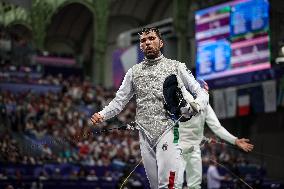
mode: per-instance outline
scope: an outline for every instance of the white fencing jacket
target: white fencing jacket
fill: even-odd
[[[195,116],[192,117],[189,121],[183,122],[180,123],[179,131],[180,133],[180,140],[179,140],[181,148],[187,148],[191,146],[198,146],[202,140],[204,136],[203,131],[204,133],[204,126],[206,122],[207,124],[212,131],[219,137],[224,140],[232,144],[235,144],[236,137],[229,133],[220,123],[214,111],[210,105],[208,105],[205,109]]]

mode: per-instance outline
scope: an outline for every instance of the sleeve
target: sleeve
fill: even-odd
[[[207,91],[206,90],[201,88],[200,84],[197,82],[191,72],[192,71],[189,71],[184,63],[179,63],[178,68],[178,74],[182,81],[186,89],[190,91],[196,98],[195,97],[195,102],[200,106],[200,110],[204,110],[208,104],[209,99],[209,95]]]
[[[234,145],[237,138],[231,134],[222,126],[217,117],[214,111],[210,105],[208,105],[206,109],[206,116],[205,120],[210,129],[219,137],[224,140]]]
[[[134,94],[133,85],[132,73],[132,69],[129,69],[125,76],[121,85],[117,92],[115,97],[103,110],[98,113],[103,116],[105,121],[106,120],[109,119],[113,117],[121,112],[125,106],[127,104]]]
[[[224,177],[220,175],[216,167],[213,168],[213,170],[212,168],[210,173],[213,179],[218,180],[224,180]]]

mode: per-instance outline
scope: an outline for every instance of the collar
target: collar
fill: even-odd
[[[160,59],[161,61],[164,57],[162,53],[160,56],[154,59],[147,59],[145,56],[144,60],[145,64],[149,65],[153,65],[158,63],[159,61],[160,63]]]

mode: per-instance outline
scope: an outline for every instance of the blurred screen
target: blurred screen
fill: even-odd
[[[197,11],[195,15],[196,44],[197,48],[196,72],[197,78],[201,79],[208,80],[262,70],[270,68],[269,31],[269,4],[268,0],[238,0]]]

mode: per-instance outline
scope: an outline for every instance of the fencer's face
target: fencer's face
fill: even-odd
[[[145,32],[140,35],[140,47],[144,54],[148,59],[152,59],[157,58],[160,54],[160,50],[163,46],[163,42],[157,35],[154,31],[147,32]]]

